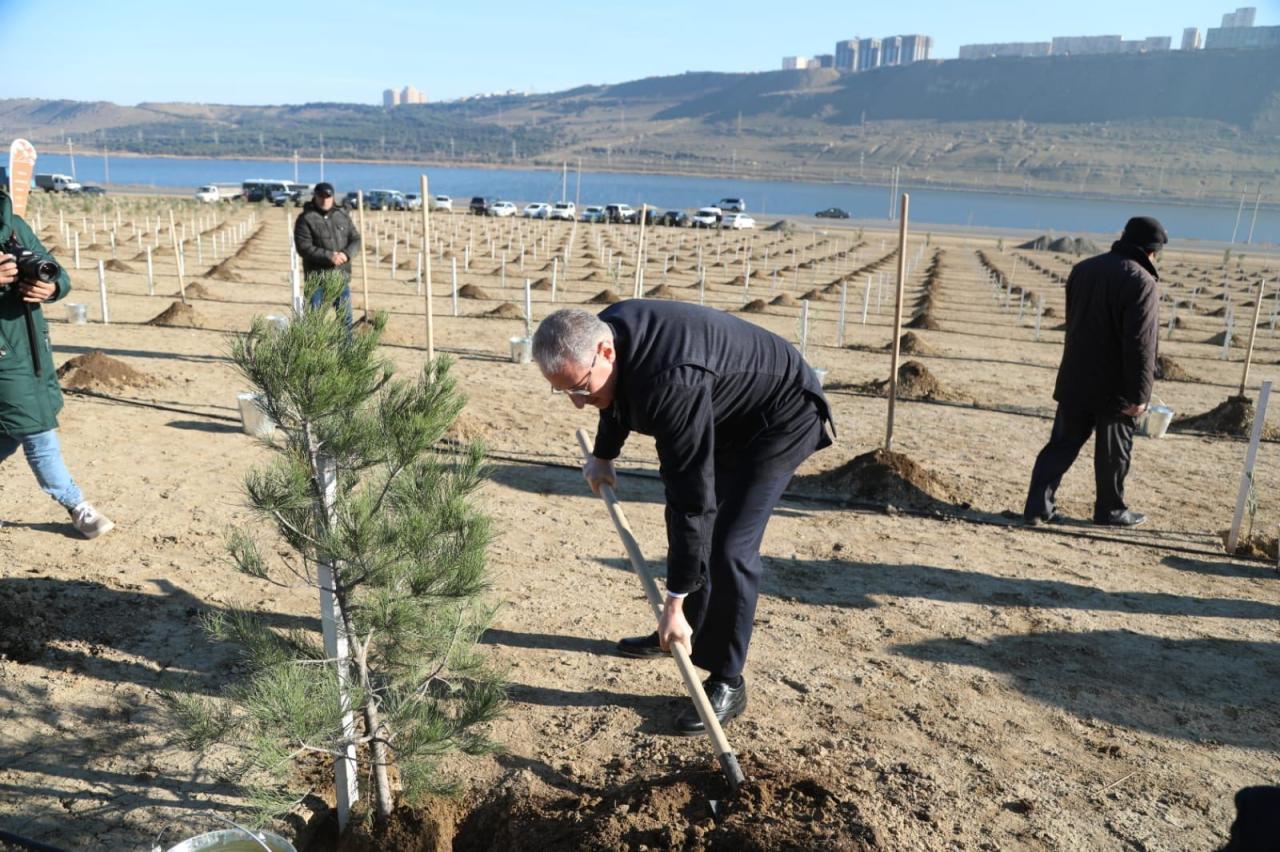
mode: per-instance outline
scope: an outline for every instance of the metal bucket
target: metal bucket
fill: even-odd
[[[276,425],[261,407],[259,395],[251,391],[237,394],[237,400],[242,422],[242,430],[248,435],[269,441],[273,436]]]
[[[1174,415],[1173,410],[1162,403],[1150,404],[1147,409],[1137,420],[1136,431],[1141,435],[1154,438],[1160,438],[1165,435]]]
[[[272,852],[296,852],[295,847],[281,836],[265,831],[248,832],[242,829],[225,829],[211,832],[187,839],[163,852],[198,852],[198,850],[220,850],[220,852],[263,852],[264,848]]]
[[[87,312],[85,304],[75,303],[64,303],[66,310],[68,323],[73,324],[86,324],[87,320]]]
[[[510,355],[512,363],[530,363],[532,359],[532,342],[531,338],[525,337],[513,337],[509,339],[510,345]]]

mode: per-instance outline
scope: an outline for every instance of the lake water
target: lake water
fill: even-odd
[[[911,221],[914,229],[927,225],[1030,230],[1072,235],[1117,233],[1131,215],[1152,215],[1160,219],[1173,238],[1228,242],[1236,229],[1236,243],[1245,243],[1253,216],[1252,194],[1246,201],[1237,229],[1237,205],[1219,206],[939,190],[904,184],[900,190],[911,193]],[[612,172],[583,172],[579,196],[576,173],[568,172],[567,198],[584,205],[623,202],[638,207],[642,201],[658,207],[692,209],[728,197],[744,197],[750,212],[774,216],[808,216],[826,207],[841,207],[858,220],[888,219],[889,191],[883,186],[633,174]],[[200,184],[236,182],[251,178],[294,179],[293,162],[244,159],[194,159],[114,156],[109,162],[111,183],[195,190]],[[561,200],[560,171],[476,168],[428,167],[431,193],[453,195],[457,207],[475,194],[519,202]],[[387,188],[416,192],[422,165],[329,162],[325,164],[323,177],[339,190]],[[1280,210],[1262,208],[1258,213],[1252,241],[1255,245],[1280,243]],[[76,175],[81,182],[104,183],[104,162],[101,156],[76,156]],[[70,173],[68,155],[49,153],[40,156],[37,171]],[[310,183],[322,180],[319,162],[299,162],[298,180]]]

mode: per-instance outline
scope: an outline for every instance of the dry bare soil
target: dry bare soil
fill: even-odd
[[[752,781],[731,797],[704,740],[670,737],[670,721],[686,702],[673,664],[615,657],[614,640],[651,629],[642,595],[604,511],[576,473],[573,431],[594,421],[549,393],[532,365],[510,363],[507,339],[522,333],[524,320],[489,316],[501,304],[523,305],[519,282],[557,275],[556,304],[583,304],[603,290],[631,294],[637,229],[474,219],[460,215],[434,220],[435,335],[470,399],[458,430],[489,444],[493,470],[480,498],[494,521],[492,598],[503,603],[484,642],[509,672],[510,708],[493,733],[508,749],[496,758],[451,764],[469,789],[464,799],[403,818],[391,848],[530,849],[1211,849],[1225,842],[1235,790],[1279,774],[1280,584],[1271,562],[1227,557],[1217,532],[1229,525],[1246,444],[1238,437],[1189,432],[1138,441],[1128,494],[1151,521],[1133,532],[1093,528],[1090,448],[1067,477],[1060,497],[1071,524],[1030,529],[1015,523],[1034,456],[1048,435],[1064,305],[1060,280],[1074,259],[979,238],[911,239],[905,319],[917,317],[914,385],[931,391],[899,402],[893,447],[926,474],[923,489],[868,494],[846,465],[884,442],[886,400],[874,390],[889,374],[894,233],[835,229],[790,235],[651,230],[644,285],[696,302],[700,245],[709,305],[734,311],[759,298],[752,320],[796,341],[803,294],[812,291],[807,359],[826,370],[840,440],[807,462],[764,537],[765,582],[749,667],[750,709],[726,730]],[[254,315],[288,313],[286,213],[265,208],[240,241],[214,256],[211,240],[250,215],[237,207],[228,227],[184,206],[187,278],[201,287],[179,311],[173,252],[156,252],[153,296],[130,221],[144,212],[146,246],[166,202],[139,201],[123,212],[117,257],[133,271],[107,271],[111,324],[101,324],[93,260],[111,258],[103,224],[63,211],[85,246],[72,300],[88,303],[89,325],[66,325],[61,304],[47,307],[58,363],[99,351],[136,372],[90,361],[67,400],[61,431],[67,462],[88,496],[118,524],[104,539],[81,541],[17,457],[0,466],[0,827],[68,850],[128,849],[217,827],[207,811],[234,817],[242,807],[218,754],[194,755],[176,745],[159,692],[168,687],[215,695],[234,675],[234,649],[209,642],[198,627],[202,613],[237,604],[261,609],[280,628],[318,629],[312,596],[238,576],[222,554],[226,528],[249,521],[239,483],[270,451],[240,431],[234,394],[245,386],[227,361],[227,335],[244,330]],[[1243,351],[1205,342],[1225,327],[1211,312],[1232,298],[1236,334],[1248,340],[1250,288],[1274,259],[1255,254],[1223,271],[1221,257],[1174,250],[1162,262],[1176,327],[1161,347],[1193,380],[1157,383],[1157,394],[1180,414],[1205,413],[1237,392]],[[370,303],[391,313],[384,353],[403,371],[422,367],[425,329],[413,262],[420,216],[380,215],[368,223]],[[652,442],[636,435],[627,446],[620,496],[646,553],[660,565],[665,538]],[[1274,536],[1280,510],[1280,452],[1268,441],[1259,452],[1253,533]],[[1274,374],[1280,346],[1269,327],[1274,295],[1264,305],[1249,394]],[[71,262],[52,207],[40,208],[41,234]],[[454,308],[447,292],[455,259],[460,283],[484,291]],[[551,290],[535,289],[534,319],[552,310]],[[842,284],[848,290],[845,333],[838,330]],[[1053,309],[1036,338],[1035,304]],[[294,833],[315,808],[276,828]]]

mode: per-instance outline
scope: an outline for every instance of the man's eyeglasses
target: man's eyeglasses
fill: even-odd
[[[567,389],[560,389],[552,388],[552,393],[574,396],[585,397],[593,395],[593,391],[586,389],[590,382],[592,372],[599,356],[598,350],[591,363],[585,376],[578,384],[571,388]]]

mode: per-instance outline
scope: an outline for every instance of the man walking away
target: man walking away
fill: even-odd
[[[294,244],[303,264],[304,273],[309,277],[313,274],[337,269],[342,275],[345,283],[340,296],[334,303],[334,308],[345,315],[348,328],[352,326],[352,312],[350,302],[351,259],[361,248],[361,236],[345,211],[334,204],[335,189],[329,182],[322,182],[315,185],[312,200],[305,205],[303,212],[296,221],[294,231]],[[317,287],[309,298],[312,309],[320,307],[323,297],[323,290]]]
[[[1131,527],[1145,522],[1145,516],[1126,507],[1123,483],[1129,470],[1136,417],[1145,412],[1153,386],[1158,336],[1158,274],[1154,264],[1155,256],[1169,240],[1164,228],[1154,217],[1130,218],[1121,236],[1109,252],[1083,261],[1072,269],[1066,285],[1066,340],[1054,394],[1058,406],[1050,439],[1036,459],[1023,515],[1027,524],[1061,521],[1054,498],[1062,479],[1091,433],[1097,433],[1094,462],[1096,493],[1093,521],[1097,524]]]

